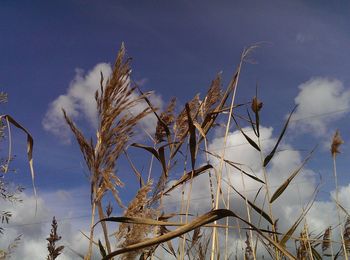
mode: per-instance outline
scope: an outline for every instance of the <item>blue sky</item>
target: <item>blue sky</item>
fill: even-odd
[[[46,175],[62,181],[62,175],[73,179],[72,185],[78,184],[80,177],[75,172],[80,170],[76,163],[81,160],[75,144],[71,147],[61,146],[60,141],[42,128],[42,121],[50,102],[65,93],[78,68],[88,72],[99,62],[113,63],[121,42],[125,42],[128,53],[132,58],[133,76],[135,80],[145,80],[144,90],[155,90],[166,103],[175,94],[182,104],[197,93],[204,93],[217,72],[223,71],[224,82],[228,82],[238,62],[242,49],[257,42],[267,42],[252,55],[257,64],[245,64],[238,92],[238,100],[246,103],[254,94],[255,83],[259,83],[261,98],[265,103],[263,118],[266,124],[279,128],[285,115],[294,105],[294,99],[298,93],[298,85],[314,77],[326,77],[341,80],[346,87],[350,80],[347,69],[350,58],[347,49],[350,39],[347,18],[349,7],[346,3],[331,4],[320,1],[306,3],[301,1],[252,3],[221,1],[215,5],[209,2],[143,3],[112,2],[88,3],[77,1],[62,1],[56,4],[40,2],[34,4],[27,2],[3,1],[1,11],[1,61],[0,81],[2,90],[9,94],[9,104],[2,108],[6,113],[10,113],[28,128],[34,136],[36,145],[36,166],[38,173],[38,182],[46,186]],[[338,121],[336,127],[342,128],[343,124]],[[21,158],[21,153],[16,149],[17,156]],[[312,144],[317,143],[318,139],[312,139]],[[24,170],[21,163],[20,171]]]
[[[330,177],[332,166],[329,151],[326,147],[336,128],[340,129],[345,143],[342,147],[338,167],[340,181],[345,187],[350,181],[347,164],[350,153],[348,144],[350,100],[349,96],[350,38],[349,19],[350,3],[346,1],[330,2],[326,1],[224,1],[60,1],[55,3],[51,1],[0,1],[0,90],[9,93],[9,103],[2,106],[2,113],[9,113],[29,129],[35,140],[34,160],[37,177],[36,182],[39,192],[48,193],[63,190],[89,189],[84,175],[85,167],[77,145],[73,140],[70,144],[43,128],[43,121],[50,108],[50,104],[61,95],[65,95],[77,76],[78,68],[83,79],[100,63],[112,63],[122,42],[126,45],[128,55],[132,57],[133,79],[142,82],[142,90],[154,90],[159,100],[165,104],[175,95],[182,106],[197,93],[205,93],[211,81],[219,71],[223,71],[224,84],[229,81],[238,63],[243,48],[261,41],[261,47],[251,56],[257,63],[244,65],[238,89],[237,100],[242,103],[250,100],[255,92],[255,84],[259,85],[261,98],[264,103],[262,115],[263,125],[274,129],[274,136],[278,135],[286,115],[296,103],[300,102],[297,117],[306,119],[298,121],[288,132],[287,142],[304,155],[318,143],[319,147],[308,167],[322,176],[326,183],[322,190],[329,193],[333,188]],[[18,170],[17,175],[10,179],[27,186],[30,194],[30,180],[28,167],[25,160],[25,137],[15,131],[14,150],[17,157],[12,166]],[[119,165],[118,169],[128,183],[127,165]],[[91,124],[81,116],[77,122],[89,130]],[[345,111],[320,117],[316,116],[339,110]],[[315,91],[302,92],[301,85],[310,91],[314,85]],[[140,167],[147,167],[148,163],[139,160]],[[321,193],[320,198],[327,200],[328,194]],[[131,195],[127,192],[122,194],[127,200]]]

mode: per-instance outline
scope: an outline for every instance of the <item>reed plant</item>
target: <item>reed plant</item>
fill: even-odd
[[[176,98],[172,99],[163,111],[153,105],[150,98],[151,93],[145,93],[131,80],[130,60],[126,55],[123,44],[115,62],[112,74],[107,80],[101,75],[100,85],[95,97],[98,114],[98,125],[95,138],[87,138],[63,110],[65,119],[75,136],[90,173],[91,197],[91,225],[88,237],[89,248],[83,259],[92,259],[92,252],[95,248],[99,250],[102,259],[156,259],[161,251],[169,259],[233,259],[233,255],[247,259],[261,259],[263,254],[272,259],[320,259],[324,257],[347,257],[349,250],[349,217],[341,231],[341,249],[337,254],[332,235],[332,226],[315,235],[309,228],[306,217],[314,202],[319,188],[316,188],[309,203],[301,209],[301,213],[286,230],[279,230],[279,221],[274,214],[273,207],[282,196],[296,177],[301,174],[304,167],[312,157],[316,148],[312,148],[298,167],[292,171],[276,189],[271,188],[270,163],[276,156],[283,140],[296,107],[292,109],[289,116],[281,127],[280,133],[271,150],[266,149],[261,134],[261,116],[263,105],[256,88],[255,96],[248,103],[239,103],[236,99],[241,71],[252,53],[258,46],[253,46],[243,51],[237,67],[227,87],[223,89],[221,73],[216,76],[204,97],[197,94],[182,107],[176,106]],[[233,129],[239,131],[251,148],[258,152],[262,174],[258,175],[244,167],[241,163],[231,161],[226,158],[229,134]],[[116,170],[122,155],[127,159],[139,188],[126,207],[119,195],[124,183]],[[191,211],[193,186],[203,175],[208,175],[209,203],[211,210],[203,214]],[[139,122],[151,114],[158,119],[154,127],[155,133],[148,142],[136,143],[132,139]],[[152,156],[147,173],[141,173],[129,155],[130,149],[138,149]],[[220,126],[224,128],[223,146],[219,153],[215,153],[207,147],[213,136],[213,129]],[[167,206],[164,201],[175,193],[182,194],[177,212]],[[249,197],[244,183],[246,179],[261,186],[253,200]],[[222,174],[232,170],[232,174],[240,173],[242,179],[243,191]],[[241,253],[231,254],[228,249],[235,243],[232,232],[239,233],[242,247]],[[337,181],[335,159],[339,146],[342,142],[338,132],[333,139],[332,154],[334,161],[334,177]],[[236,206],[230,203],[233,195],[237,195],[245,205],[245,215],[236,210]],[[139,113],[131,114],[130,110],[141,103],[145,103],[149,106]],[[95,237],[94,229],[98,226],[102,227],[103,241]],[[120,216],[112,216],[112,207],[119,207],[124,213]],[[112,196],[114,201],[105,208],[107,196]],[[174,172],[181,167],[183,173],[179,178]],[[238,108],[247,108],[245,115],[238,113]],[[253,134],[248,134],[246,128],[242,124],[249,125]],[[118,227],[113,229],[107,223],[119,223]],[[220,163],[212,165],[213,158]],[[335,202],[339,204],[338,195]],[[263,200],[256,200],[260,196]]]

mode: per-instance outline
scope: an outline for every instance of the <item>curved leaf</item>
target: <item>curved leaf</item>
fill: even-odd
[[[292,115],[296,109],[298,107],[296,106],[295,106],[289,116],[279,137],[276,144],[275,145],[273,149],[270,153],[264,160],[263,166],[266,167],[267,165],[273,157],[277,149],[277,148],[285,133],[287,128]]]

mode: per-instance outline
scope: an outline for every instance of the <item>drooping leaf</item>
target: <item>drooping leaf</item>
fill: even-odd
[[[203,215],[196,218],[190,222],[174,230],[160,236],[143,241],[139,243],[133,244],[117,250],[104,257],[103,260],[111,259],[112,257],[128,252],[138,250],[155,245],[160,244],[182,235],[196,229],[197,228],[226,217],[232,217],[237,218],[252,228],[262,237],[267,240],[280,251],[285,255],[291,259],[296,259],[288,250],[283,247],[278,243],[268,236],[263,233],[260,229],[255,226],[239,216],[232,211],[225,209],[216,209],[218,210],[213,210]],[[145,221],[144,217],[139,219]],[[104,219],[100,221],[105,221]]]
[[[188,172],[184,175],[174,184],[163,193],[166,194],[168,193],[180,185],[184,184],[185,183],[193,177],[194,178],[200,175],[204,172],[212,168],[213,168],[213,166],[209,164],[207,164],[193,171]]]
[[[131,143],[131,146],[143,149],[149,152],[159,161],[160,161],[159,155],[156,149],[152,147],[137,143],[133,143],[132,145]]]
[[[30,170],[32,182],[33,190],[35,198],[37,198],[37,194],[35,184],[35,176],[33,162],[33,147],[34,143],[33,138],[27,129],[25,128],[13,118],[9,115],[0,115],[0,120],[1,122],[4,118],[7,122],[9,126],[9,122],[17,128],[23,131],[27,136],[27,154]],[[35,214],[37,210],[37,200],[36,202],[36,205]],[[8,160],[8,164],[9,163],[10,160]],[[8,165],[6,166],[8,169]]]

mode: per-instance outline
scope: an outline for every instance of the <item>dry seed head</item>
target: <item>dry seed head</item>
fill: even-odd
[[[107,217],[110,217],[113,211],[113,207],[111,203],[112,202],[109,202],[106,208],[106,213]]]
[[[57,258],[62,252],[62,251],[64,248],[64,246],[62,246],[56,247],[56,242],[58,242],[61,238],[61,236],[58,236],[57,232],[57,228],[58,226],[55,217],[53,217],[52,224],[52,228],[50,234],[50,235],[46,240],[48,241],[47,248],[49,252],[49,255],[47,256],[47,260],[53,260]]]
[[[185,136],[188,131],[188,118],[186,110],[186,108],[184,108],[178,116],[175,123],[174,128],[175,135],[177,140],[182,140]],[[198,93],[189,103],[190,113],[192,120],[195,120],[196,115],[197,115],[200,104],[199,95]]]
[[[215,79],[216,80],[213,80],[210,87],[204,100],[203,112],[204,116],[210,112],[211,112],[212,108],[212,106],[216,104],[221,98],[222,97],[221,82],[221,73],[219,73]]]
[[[340,145],[344,143],[344,142],[341,137],[340,134],[339,130],[336,130],[336,131],[333,137],[331,147],[331,152],[332,156],[334,156],[338,153],[340,153],[339,149]]]
[[[328,227],[325,231],[323,236],[322,245],[322,251],[324,252],[330,247],[331,241],[330,242],[331,234],[331,227]]]
[[[125,217],[153,218],[155,214],[153,210],[148,207],[149,200],[148,195],[152,188],[152,181],[150,181],[138,191],[134,199],[130,203],[124,214]],[[123,247],[140,242],[146,238],[151,231],[152,227],[148,225],[136,224],[132,224],[122,223],[119,227],[119,231],[116,235],[117,239],[123,239],[123,241],[120,245]],[[135,259],[135,257],[141,253],[141,251],[135,251],[124,254],[121,259]]]
[[[168,127],[171,126],[174,121],[174,111],[176,104],[176,98],[172,98],[168,105],[167,109],[163,112],[161,113],[160,118]],[[166,135],[166,132],[164,127],[161,123],[159,120],[157,123],[155,138],[158,143],[161,142]]]
[[[263,106],[263,104],[259,99],[258,101],[257,97],[254,97],[252,101],[251,107],[252,111],[256,113],[260,111]]]

